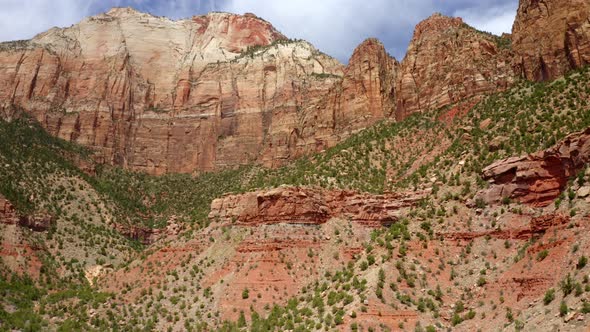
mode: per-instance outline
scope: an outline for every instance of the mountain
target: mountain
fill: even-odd
[[[466,99],[504,90],[523,77],[536,80],[552,78],[586,64],[587,7],[584,1],[574,1],[570,7],[551,2],[544,12],[540,2],[521,2],[513,36],[499,37],[470,28],[460,19],[435,14],[417,26],[406,56],[400,64],[388,55],[378,41],[370,39],[357,48],[346,67],[306,42],[288,40],[269,23],[251,14],[241,15],[214,13],[176,22],[121,7],[85,20],[69,28],[53,29],[30,40],[1,44],[2,64],[0,93],[4,113],[10,113],[17,106],[35,117],[52,135],[93,148],[102,162],[153,174],[202,172],[255,163],[275,167],[306,154],[321,151],[345,139],[352,133],[386,118],[402,119],[413,113],[436,109]],[[544,26],[552,27],[540,36],[532,31],[545,31]]]
[[[590,60],[588,53],[590,46],[589,36],[590,32],[590,5],[587,1],[581,0],[576,1],[530,0],[528,1],[520,1],[517,16],[513,28],[513,45],[517,56],[515,61],[519,69],[526,78],[532,80],[549,80],[557,78],[573,68],[577,68],[587,65]]]
[[[401,64],[400,79],[396,82],[397,100],[396,119],[402,119],[415,112],[434,110],[472,97],[504,90],[518,80],[518,73],[513,70],[511,62],[510,40],[506,37],[499,37],[478,31],[464,23],[461,18],[450,18],[439,14],[435,14],[417,25],[406,55]]]
[[[258,158],[266,140],[287,140],[289,133],[272,125],[273,111],[281,115],[292,112],[327,88],[320,83],[342,73],[342,67],[337,61],[322,54],[305,42],[290,42],[268,23],[252,15],[241,16],[221,13],[213,13],[188,20],[172,21],[127,9],[119,8],[98,16],[89,18],[77,25],[64,29],[54,29],[26,42],[4,44],[3,97],[5,110],[17,105],[30,112],[55,136],[95,148],[99,158],[105,162],[156,174],[214,169],[220,165],[246,163]],[[288,117],[282,121],[294,122]],[[317,75],[328,75],[327,79]]]
[[[28,41],[3,44],[2,96],[4,113],[15,107],[23,108],[41,122],[52,135],[94,148],[101,161],[155,174],[202,171],[257,162],[273,166],[304,153],[319,150],[340,140],[346,131],[363,128],[385,116],[378,110],[374,116],[365,114],[369,108],[380,109],[380,87],[359,94],[358,101],[340,95],[337,90],[358,89],[364,78],[370,85],[378,74],[389,75],[393,65],[382,49],[373,50],[369,45],[367,52],[380,52],[376,64],[386,66],[378,73],[372,72],[373,68],[363,68],[364,49],[360,49],[347,69],[336,60],[323,54],[306,42],[287,40],[268,23],[254,16],[214,13],[181,21],[173,21],[126,9],[118,8],[65,29],[53,29]],[[326,116],[317,109],[321,103],[333,109],[334,116]],[[309,120],[324,116],[320,125]],[[332,97],[322,98],[331,90]]]
[[[289,40],[257,16],[213,13],[178,22],[119,8],[64,29],[54,29],[26,41],[0,44],[0,88],[0,330],[115,331],[445,331],[586,331],[590,323],[589,279],[590,153],[590,68],[585,65],[588,9],[583,1],[521,1],[513,34],[499,37],[468,27],[461,19],[435,14],[417,25],[406,57],[400,62],[388,55],[380,41],[370,38],[357,47],[346,67],[304,41]]]

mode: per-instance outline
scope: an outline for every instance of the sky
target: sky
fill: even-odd
[[[346,63],[356,46],[368,37],[375,37],[381,40],[390,54],[402,60],[416,24],[436,12],[451,16],[458,16],[463,18],[465,22],[481,30],[498,34],[511,31],[518,5],[518,0],[319,0],[0,0],[0,41],[27,39],[54,26],[66,27],[76,23],[85,17],[107,11],[112,7],[132,7],[138,10],[175,19],[184,18],[206,13],[210,11],[223,11],[241,14],[251,12],[269,21],[280,31],[289,38],[308,40],[322,51]]]

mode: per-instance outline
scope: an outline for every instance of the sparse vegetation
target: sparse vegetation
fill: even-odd
[[[0,329],[125,330],[132,328],[156,330],[166,326],[187,330],[209,330],[298,331],[348,328],[359,331],[378,330],[381,326],[363,326],[362,317],[378,317],[390,311],[415,311],[433,323],[446,316],[453,326],[472,326],[470,321],[495,317],[522,329],[526,316],[510,306],[518,295],[502,291],[498,298],[479,303],[477,292],[497,289],[498,280],[508,269],[521,274],[558,259],[560,240],[557,230],[537,233],[525,240],[512,231],[509,218],[534,216],[536,211],[506,197],[499,206],[472,199],[477,191],[489,185],[480,178],[482,168],[498,159],[532,152],[551,146],[567,134],[590,125],[586,100],[590,98],[587,82],[590,76],[586,68],[554,83],[521,83],[512,90],[485,98],[464,116],[441,122],[450,109],[416,114],[401,122],[384,121],[319,154],[300,158],[291,164],[275,169],[251,166],[195,175],[166,175],[157,177],[106,166],[85,173],[77,166],[80,161],[90,162],[91,151],[47,135],[34,120],[25,117],[9,122],[0,120],[0,177],[0,193],[14,203],[21,214],[46,211],[59,219],[54,227],[40,234],[24,230],[17,245],[27,245],[39,252],[41,262],[26,261],[22,266],[41,266],[37,280],[14,273],[2,262],[0,277]],[[224,223],[207,218],[211,201],[225,193],[275,187],[283,184],[319,186],[377,193],[427,190],[428,196],[384,222],[388,226],[358,229],[357,221],[341,220],[289,228],[249,227],[233,222]],[[583,294],[588,291],[588,280],[581,280],[587,265],[586,243],[580,241],[569,254],[569,274],[544,294],[543,303],[552,316],[556,314],[556,290],[563,294],[559,315],[590,310]],[[206,280],[206,274],[223,267],[259,279],[262,273],[280,273],[280,280],[305,280],[310,283],[294,293],[277,283],[267,288],[240,284],[233,295],[241,304],[231,315],[238,321],[223,322],[224,313],[214,308],[225,285],[235,283],[230,273],[214,280]],[[588,178],[584,174],[574,176],[556,205],[558,212],[572,217],[567,229],[579,241],[581,232],[577,220],[586,214],[576,191]],[[123,236],[112,228],[114,222],[133,227],[164,230],[170,218],[182,226],[179,237],[149,246]],[[273,247],[276,255],[262,263],[272,266],[263,272],[249,259],[231,259],[235,251],[248,258],[249,250],[263,250],[265,244]],[[120,281],[114,286],[101,284],[100,275],[87,277],[88,269],[98,266],[115,275],[140,275],[146,279]],[[489,142],[500,135],[506,139],[497,150],[489,148]],[[104,292],[90,283],[121,290],[117,295]],[[300,251],[293,243],[302,238],[309,247]],[[425,331],[443,330],[443,325],[428,325]],[[482,130],[481,123],[491,118],[489,128]],[[450,317],[443,310],[454,304]],[[265,51],[257,48],[242,55]]]

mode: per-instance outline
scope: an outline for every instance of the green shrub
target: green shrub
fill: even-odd
[[[250,289],[247,288],[243,289],[242,294],[242,299],[248,299],[249,297],[249,290]]]
[[[543,303],[546,305],[550,304],[555,298],[555,290],[553,289],[549,289],[545,294],[544,296]]]
[[[583,269],[586,265],[588,260],[586,256],[581,256],[578,261],[577,266],[576,264],[577,269]]]
[[[549,253],[548,250],[544,250],[540,251],[537,255],[537,261],[542,261],[547,257]]]
[[[569,311],[569,309],[565,301],[562,301],[559,308],[559,313],[561,317],[565,316]]]

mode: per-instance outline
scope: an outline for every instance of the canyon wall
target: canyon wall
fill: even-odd
[[[521,78],[540,80],[555,78],[571,69],[586,65],[590,58],[590,5],[583,0],[553,1],[521,0],[512,35],[498,37],[469,27],[461,19],[435,14],[417,25],[405,58],[400,62],[390,56],[378,40],[368,39],[356,48],[347,67],[304,41],[289,40],[269,23],[251,14],[240,15],[216,13],[175,21],[123,8],[116,8],[64,29],[54,28],[28,41],[0,43],[0,115],[9,120],[19,108],[34,116],[51,134],[93,148],[97,161],[153,174],[202,172],[255,163],[274,168],[305,154],[323,151],[353,134],[383,119],[403,119],[413,113],[437,109],[457,102],[506,89]]]
[[[475,29],[465,24],[461,18],[452,18],[436,14],[417,25],[406,55],[401,64],[399,79],[396,83],[397,105],[396,118],[400,120],[415,112],[434,110],[475,96],[504,90],[514,83],[517,76],[511,65],[511,53],[508,47],[503,45],[510,42],[506,37],[498,37]]]
[[[515,62],[526,79],[541,81],[557,78],[570,70],[584,66],[590,63],[590,3],[585,0],[569,0],[565,1],[551,0],[520,0],[517,16],[513,28],[513,45],[516,55]]]

